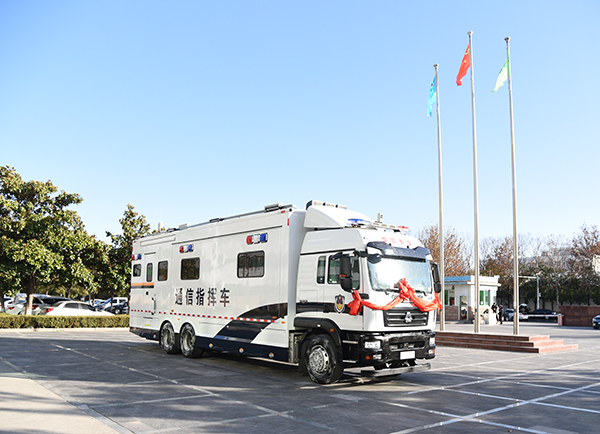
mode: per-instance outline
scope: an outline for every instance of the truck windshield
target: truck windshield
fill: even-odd
[[[430,294],[432,290],[432,286],[430,274],[429,265],[426,260],[408,260],[405,258],[375,254],[367,256],[368,269],[371,286],[375,291],[399,291],[398,283],[401,279],[406,278],[408,284],[413,288],[417,294]]]

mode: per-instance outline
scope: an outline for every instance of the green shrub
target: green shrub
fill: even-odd
[[[18,315],[0,314],[0,329],[15,328],[100,328],[105,327],[109,328],[122,327],[129,327],[129,315],[102,316],[58,316],[36,315],[32,316],[28,315]]]

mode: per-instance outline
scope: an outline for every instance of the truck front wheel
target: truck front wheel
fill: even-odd
[[[322,384],[329,384],[337,382],[342,377],[343,371],[343,367],[340,359],[339,352],[332,340],[328,335],[317,335],[312,338],[307,345],[304,360],[307,372],[312,381]]]
[[[171,324],[167,322],[161,327],[160,334],[160,343],[161,347],[165,353],[170,354],[176,354],[180,352],[180,344],[177,336]]]

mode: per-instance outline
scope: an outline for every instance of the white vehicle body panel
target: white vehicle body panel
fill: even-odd
[[[177,333],[184,323],[191,323],[199,337],[288,348],[288,328],[287,315],[289,291],[295,287],[298,247],[305,230],[302,226],[304,211],[285,211],[192,227],[167,234],[143,238],[134,244],[133,256],[141,255],[139,263],[144,271],[151,262],[153,270],[152,281],[147,283],[146,272],[132,279],[132,287],[130,317],[132,327],[158,331],[163,321],[170,321]],[[257,277],[238,278],[238,254],[264,251],[264,275]],[[200,274],[198,279],[181,280],[181,259],[200,258]],[[158,262],[168,261],[168,277],[166,281],[159,281],[156,272]],[[266,234],[266,241],[247,245],[247,236]],[[192,251],[180,253],[179,247],[193,245]],[[290,253],[290,245],[295,249],[296,257]],[[246,323],[249,330],[239,330]]]
[[[435,325],[435,312],[423,314],[421,323],[410,323],[408,314],[402,322],[391,322],[383,311],[366,308],[356,315],[349,315],[348,303],[354,298],[351,293],[341,288],[334,255],[343,254],[355,258],[353,276],[363,297],[376,305],[384,306],[397,297],[400,291],[371,291],[367,261],[367,245],[373,242],[412,250],[421,245],[419,241],[400,232],[397,228],[380,224],[361,214],[341,208],[328,206],[310,206],[305,212],[292,205],[278,207],[250,213],[150,235],[133,242],[130,311],[130,329],[141,336],[158,340],[165,324],[170,324],[177,335],[186,323],[193,327],[196,347],[295,362],[301,357],[302,341],[323,325],[343,349],[345,359],[360,350],[342,343],[347,341],[356,346],[364,336],[384,335],[397,341],[422,332],[418,338],[429,352],[429,337]],[[408,300],[396,307],[396,312],[414,312],[415,308]],[[396,360],[415,359],[415,351],[408,351]],[[431,290],[426,300],[434,300]],[[432,358],[434,353],[430,352],[423,357]],[[426,264],[424,256],[420,263]]]

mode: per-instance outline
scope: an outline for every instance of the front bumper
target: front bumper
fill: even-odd
[[[415,365],[417,359],[433,359],[435,356],[435,332],[431,331],[419,331],[417,332],[395,333],[391,334],[381,333],[365,333],[357,336],[355,342],[359,345],[354,345],[347,347],[344,355],[344,360],[351,360],[359,366],[390,366],[394,367],[411,366]]]
[[[422,364],[397,368],[390,368],[374,370],[361,370],[361,375],[365,377],[379,377],[400,375],[405,373],[425,371],[431,369],[430,362]]]

